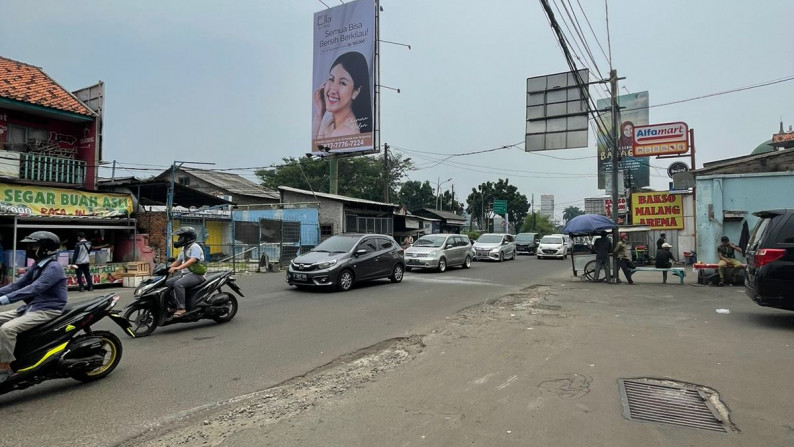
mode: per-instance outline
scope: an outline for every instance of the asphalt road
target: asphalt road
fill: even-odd
[[[240,300],[240,311],[232,322],[220,326],[212,321],[159,328],[149,337],[134,340],[124,336],[112,323],[100,324],[122,337],[124,352],[119,368],[105,379],[92,384],[81,384],[70,379],[52,381],[24,390],[0,396],[0,419],[3,429],[0,445],[112,445],[192,409],[267,388],[326,364],[341,356],[391,338],[413,334],[412,330],[464,308],[558,276],[570,274],[570,261],[538,260],[533,257],[520,257],[515,261],[474,263],[469,270],[454,268],[444,273],[409,272],[400,285],[381,280],[361,285],[346,293],[299,291],[286,285],[283,272],[241,276],[238,281],[247,297]],[[123,295],[130,296],[128,288]]]

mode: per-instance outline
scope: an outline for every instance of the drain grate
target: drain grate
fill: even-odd
[[[663,384],[653,383],[646,379],[620,379],[619,384],[624,413],[626,419],[668,424],[721,432],[727,431],[721,419],[708,402],[708,397],[694,386]]]

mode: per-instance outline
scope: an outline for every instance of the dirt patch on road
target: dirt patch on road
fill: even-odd
[[[538,325],[554,325],[541,319],[570,317],[562,312],[562,307],[553,301],[554,295],[549,286],[532,286],[515,293],[469,307],[447,318],[424,336],[417,335],[389,340],[343,357],[299,377],[294,378],[269,389],[232,399],[228,401],[197,408],[158,423],[142,434],[124,442],[120,446],[219,446],[237,435],[252,429],[261,429],[309,410],[354,389],[363,387],[381,375],[411,360],[421,353],[428,337],[444,337],[449,343],[459,339],[479,336],[492,323],[504,324],[510,323],[526,325],[531,322]]]

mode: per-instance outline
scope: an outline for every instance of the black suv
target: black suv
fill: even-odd
[[[752,232],[746,251],[747,267],[745,282],[746,293],[759,305],[784,309],[794,310],[794,209],[781,209],[752,213],[761,219],[756,225]]]
[[[355,282],[372,279],[387,278],[396,283],[402,281],[405,267],[403,250],[391,236],[378,234],[343,234],[330,237],[307,253],[296,257],[290,264],[287,270],[286,279],[288,284],[300,288],[307,286],[334,287],[343,291],[349,290]]]

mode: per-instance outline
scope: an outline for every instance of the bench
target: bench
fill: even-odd
[[[697,263],[692,266],[698,273],[698,284],[716,284],[719,280],[718,267],[720,266],[716,263]],[[730,284],[734,284],[738,285],[743,283],[743,278],[740,272],[746,269],[746,264],[742,264],[738,266],[726,266],[726,282]],[[709,273],[705,270],[714,270]]]
[[[684,279],[686,275],[685,268],[681,267],[662,268],[650,267],[639,267],[629,270],[633,273],[640,271],[663,272],[670,272],[674,275],[680,277],[680,283],[684,285]]]

